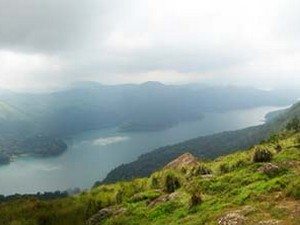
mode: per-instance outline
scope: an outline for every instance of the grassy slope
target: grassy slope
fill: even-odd
[[[229,155],[220,157],[213,161],[200,162],[204,166],[212,170],[213,178],[204,178],[199,175],[193,175],[192,168],[186,168],[186,171],[180,170],[161,170],[153,174],[148,178],[135,179],[129,182],[119,182],[114,184],[102,185],[91,190],[72,197],[55,200],[45,201],[37,200],[33,198],[16,200],[0,204],[0,225],[74,225],[85,224],[85,220],[102,208],[110,206],[118,206],[126,209],[126,212],[120,214],[104,220],[101,224],[111,225],[122,224],[134,225],[145,224],[186,224],[217,224],[220,217],[228,212],[242,209],[246,206],[251,206],[252,210],[246,214],[247,224],[258,224],[258,221],[272,219],[279,220],[283,224],[291,225],[300,223],[300,213],[299,208],[300,200],[300,133],[286,133],[280,135],[279,142],[283,149],[280,153],[275,153],[275,144],[270,141],[260,144],[273,152],[274,156],[272,162],[280,167],[280,171],[271,176],[256,172],[263,163],[255,163],[251,161],[254,149],[252,148]],[[165,176],[170,172],[180,179],[181,188],[177,189],[173,200],[150,207],[147,203],[163,194]],[[201,191],[202,203],[192,208],[189,207],[191,189]],[[220,167],[227,167],[221,171]]]

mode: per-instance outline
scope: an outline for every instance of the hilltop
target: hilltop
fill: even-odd
[[[52,200],[41,200],[39,196],[15,197],[8,200],[4,199],[0,205],[0,224],[7,225],[25,224],[36,225],[118,225],[136,225],[145,224],[149,225],[178,224],[187,225],[216,224],[225,225],[236,224],[240,225],[245,224],[255,225],[271,224],[293,225],[300,224],[300,131],[286,131],[275,135],[269,139],[246,150],[240,151],[211,160],[198,159],[191,154],[187,153],[170,162],[163,168],[155,172],[148,177],[110,184],[101,185],[73,196],[60,198]]]

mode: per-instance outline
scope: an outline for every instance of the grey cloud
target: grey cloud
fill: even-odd
[[[84,40],[84,38],[88,29],[94,18],[96,11],[95,6],[97,9],[97,13],[101,14],[106,9],[100,4],[92,4],[98,1],[86,0],[82,1],[78,0],[53,0],[49,1],[41,0],[0,0],[0,48],[5,49],[11,49],[41,52],[42,51],[60,51],[80,44],[80,41]]]

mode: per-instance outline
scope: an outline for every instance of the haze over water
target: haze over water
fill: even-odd
[[[230,111],[223,113],[214,113],[206,114],[202,120],[191,122],[184,122],[166,130],[151,132],[121,133],[116,129],[110,129],[86,132],[79,135],[74,136],[67,141],[69,147],[67,151],[59,157],[47,158],[42,158],[23,157],[15,159],[10,165],[0,166],[0,194],[29,193],[33,193],[47,191],[64,190],[75,187],[84,188],[88,188],[92,186],[95,181],[103,179],[111,169],[123,163],[127,163],[133,161],[140,155],[162,146],[173,144],[196,137],[228,130],[234,130],[251,126],[262,124],[266,113],[282,108],[282,107],[260,107],[252,109]]]

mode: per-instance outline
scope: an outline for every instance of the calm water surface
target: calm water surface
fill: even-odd
[[[234,130],[264,123],[264,117],[266,113],[279,109],[278,107],[260,107],[252,109],[231,111],[223,113],[212,113],[205,115],[205,118],[199,121],[181,123],[167,130],[153,132],[121,133],[114,129],[109,129],[97,131],[87,132],[74,136],[67,141],[69,147],[67,151],[59,157],[40,159],[29,157],[23,157],[17,159],[9,165],[0,166],[0,194],[27,193],[35,193],[39,191],[47,191],[64,190],[75,187],[86,188],[92,186],[95,181],[103,179],[111,169],[123,163],[127,163],[134,160],[141,154],[162,146],[176,143],[199,136],[206,135],[227,130]]]

